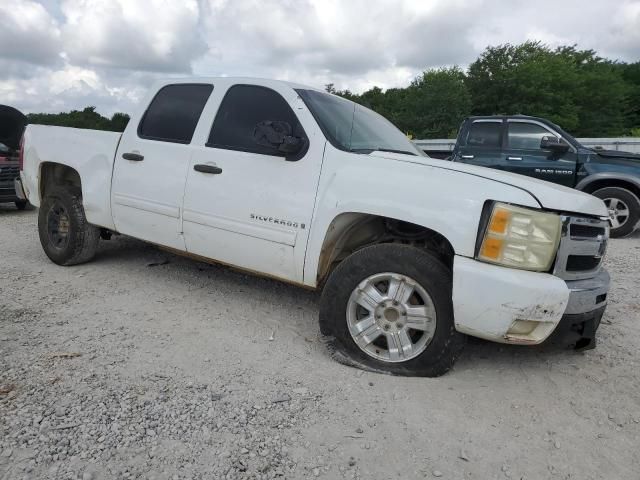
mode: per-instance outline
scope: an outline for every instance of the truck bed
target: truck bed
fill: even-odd
[[[22,180],[30,202],[36,206],[40,205],[39,179],[42,168],[50,162],[69,166],[78,172],[82,181],[83,204],[88,221],[93,224],[107,228],[114,229],[110,200],[111,180],[115,155],[121,137],[121,133],[76,128],[34,125],[29,125],[25,131],[24,162]]]

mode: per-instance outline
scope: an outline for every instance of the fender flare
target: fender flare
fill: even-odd
[[[584,191],[587,187],[593,183],[601,180],[610,181],[622,181],[627,182],[635,186],[640,191],[640,177],[615,173],[602,172],[594,174],[588,176],[579,181],[575,187],[576,190]]]

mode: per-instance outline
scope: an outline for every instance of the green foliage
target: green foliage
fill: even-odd
[[[467,84],[472,96],[474,114],[482,115],[501,114],[523,114],[548,118],[577,136],[615,136],[624,134],[632,126],[628,124],[631,88],[624,78],[619,64],[597,56],[593,50],[579,50],[574,46],[559,47],[554,51],[539,42],[527,42],[520,45],[504,45],[487,48],[479,58],[469,66]]]
[[[427,71],[415,79],[409,87],[389,89],[384,91],[377,86],[359,95],[355,95],[349,91],[336,91],[332,84],[327,85],[327,91],[355,101],[383,115],[404,132],[416,138],[430,138],[448,136],[455,133],[462,119],[471,112],[471,99],[464,81],[465,74],[458,66]]]
[[[454,137],[462,120],[470,114],[479,115],[519,114],[546,117],[577,136],[612,136],[629,135],[640,127],[640,62],[628,64],[601,58],[592,50],[580,50],[575,46],[564,46],[554,50],[539,42],[530,41],[519,45],[507,44],[488,48],[471,64],[466,72],[457,67],[426,70],[406,88],[382,90],[377,86],[357,96],[348,91],[337,91],[332,83],[327,85],[327,91],[350,99],[369,107],[388,118],[402,130],[418,138]]]
[[[35,124],[52,125],[88,129],[105,130],[110,131],[123,132],[129,120],[129,115],[124,113],[115,113],[110,119],[103,116],[96,112],[94,106],[89,106],[80,111],[76,110],[54,114],[44,113],[34,113],[26,115],[30,124]]]
[[[622,77],[627,85],[629,101],[626,118],[625,125],[630,126],[630,130],[629,134],[632,136],[640,136],[640,62],[636,62],[629,64],[616,64],[616,67],[621,71]],[[635,129],[635,135],[632,133]]]
[[[578,82],[578,74],[572,62],[554,53],[538,42],[527,42],[518,46],[508,45],[487,48],[476,61],[471,64],[468,71],[467,84],[473,100],[473,113],[479,115],[506,114],[522,114],[546,117],[569,130],[575,130],[579,122],[579,113],[569,93]]]
[[[413,81],[407,91],[407,100],[410,125],[405,126],[405,130],[410,131],[416,138],[446,138],[459,127],[462,118],[468,116],[471,110],[471,96],[465,84],[465,73],[457,67],[427,71]]]

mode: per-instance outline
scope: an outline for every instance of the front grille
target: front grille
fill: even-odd
[[[0,183],[6,183],[10,182],[13,183],[14,179],[19,176],[19,167],[15,166],[8,167],[0,165]]]
[[[608,238],[608,220],[571,216],[562,216],[562,233],[553,273],[557,276],[566,280],[574,280],[590,278],[598,273],[606,250]]]
[[[601,258],[596,256],[582,255],[569,255],[567,259],[566,270],[570,272],[581,271],[590,271],[596,269],[599,265],[601,261]]]
[[[570,230],[570,234],[572,238],[596,238],[599,236],[605,235],[605,228],[592,225],[588,224],[574,223],[569,226]]]

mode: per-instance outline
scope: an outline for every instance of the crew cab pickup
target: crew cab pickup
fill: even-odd
[[[601,267],[609,236],[608,211],[601,199],[578,191],[521,176],[458,163],[446,163],[426,157],[391,123],[365,107],[312,88],[285,82],[243,78],[171,80],[157,85],[138,113],[133,115],[123,134],[34,125],[27,126],[23,141],[21,185],[32,204],[39,206],[38,229],[44,252],[58,265],[74,265],[93,258],[100,239],[116,231],[206,261],[218,262],[321,291],[319,325],[337,357],[360,367],[407,375],[437,376],[449,370],[469,335],[504,343],[534,345],[556,337],[580,347],[591,347],[605,307],[610,275]]]
[[[560,127],[543,118],[516,115],[508,116],[470,117],[462,123],[451,159],[452,161],[489,167],[530,176],[590,193],[602,199],[606,204],[611,223],[610,237],[623,237],[633,232],[640,219],[640,155],[628,152],[612,151],[587,148]]]

